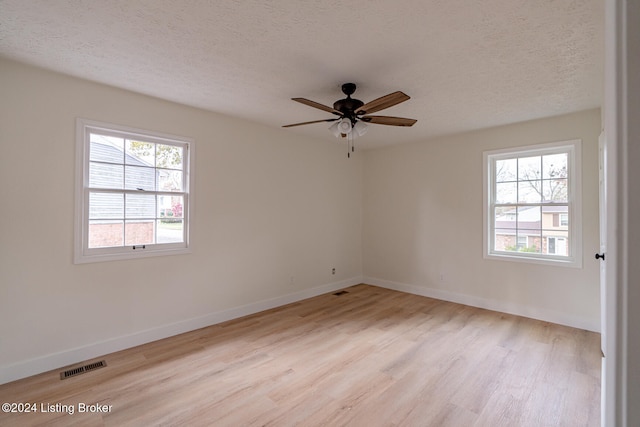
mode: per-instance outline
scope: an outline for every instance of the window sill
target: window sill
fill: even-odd
[[[192,252],[190,248],[168,248],[164,249],[144,250],[133,252],[117,252],[103,253],[81,254],[76,255],[74,259],[74,264],[81,264],[101,262],[125,260],[156,257],[163,256],[179,255],[188,254]]]
[[[535,254],[529,256],[520,254],[513,254],[498,252],[493,253],[488,253],[484,255],[484,259],[502,261],[521,262],[526,263],[559,267],[582,268],[581,257],[569,258],[556,258],[536,256]]]

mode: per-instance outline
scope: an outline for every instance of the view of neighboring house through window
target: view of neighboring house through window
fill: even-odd
[[[79,158],[81,162],[79,174],[82,178],[82,187],[79,192],[76,256],[76,262],[83,262],[106,259],[115,259],[183,252],[188,248],[188,225],[190,142],[183,139],[109,125],[79,120]]]
[[[579,186],[580,166],[576,159],[580,146],[578,141],[569,141],[508,150],[499,150],[485,153],[485,202],[485,256],[527,259],[531,261],[551,261],[577,264],[580,257],[580,237]]]

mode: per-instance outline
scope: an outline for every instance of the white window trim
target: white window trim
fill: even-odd
[[[195,144],[193,139],[185,137],[144,130],[86,119],[78,118],[76,122],[76,159],[75,214],[74,264],[153,257],[159,256],[185,254],[191,252],[190,238],[194,204],[194,168],[195,164],[194,159]],[[177,244],[170,243],[149,245],[143,250],[131,250],[131,247],[104,248],[88,249],[88,229],[87,192],[85,187],[89,177],[89,145],[88,140],[90,131],[98,131],[102,133],[119,135],[121,133],[130,137],[137,136],[146,141],[158,143],[174,143],[185,144],[187,149],[183,158],[184,173],[188,175],[184,178],[186,200],[184,205],[183,216],[185,223],[185,242]]]
[[[582,268],[582,202],[581,198],[582,188],[582,170],[581,140],[568,140],[549,143],[487,151],[483,152],[483,255],[484,259],[521,262],[578,268]],[[571,238],[569,242],[570,257],[523,252],[507,253],[493,250],[494,220],[489,212],[492,205],[493,190],[492,189],[493,179],[491,167],[493,159],[508,158],[514,156],[538,155],[552,150],[563,151],[569,151],[568,166],[573,176],[569,183],[570,197],[568,202],[569,206],[569,234]]]

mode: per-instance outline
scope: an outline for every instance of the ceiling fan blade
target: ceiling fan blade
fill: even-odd
[[[291,99],[295,101],[318,109],[338,115],[339,115],[343,114],[339,111],[334,109],[334,108],[303,98],[293,98]]]
[[[330,122],[339,120],[339,118],[331,118],[333,119],[318,120],[305,122],[293,124],[286,125],[282,126],[286,128],[310,124],[324,122]]]
[[[399,117],[383,116],[364,116],[360,119],[367,123],[379,124],[384,125],[399,126],[410,127],[418,121],[415,119],[403,118]]]
[[[383,96],[365,104],[357,110],[357,115],[368,114],[373,113],[390,107],[410,99],[411,97],[400,91],[396,91],[396,92]]]

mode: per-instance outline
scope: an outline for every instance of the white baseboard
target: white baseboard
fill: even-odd
[[[5,383],[84,361],[128,348],[220,323],[281,306],[362,283],[362,277],[354,277],[342,281],[330,283],[301,291],[249,304],[162,326],[64,351],[0,367],[0,385]]]
[[[596,332],[600,333],[600,328],[599,321],[570,315],[555,311],[490,299],[420,286],[389,281],[370,277],[365,277],[362,282],[372,285],[403,292],[457,303],[471,306],[520,316],[548,322]]]

